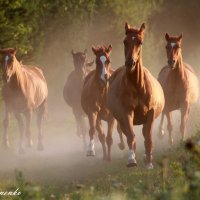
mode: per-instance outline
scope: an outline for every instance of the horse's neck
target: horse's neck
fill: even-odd
[[[13,66],[13,70],[14,70],[13,74],[11,78],[11,85],[16,88],[21,89],[21,85],[23,80],[22,72],[22,68],[20,63],[18,62],[16,58],[14,60]]]
[[[133,85],[136,89],[140,90],[144,88],[144,72],[142,62],[141,56],[136,64],[135,68],[132,72],[128,72],[127,77],[128,79]]]
[[[177,61],[177,69],[176,67],[177,71],[176,72],[178,77],[175,78],[179,79],[177,80],[184,81],[185,77],[185,70],[184,65],[182,60],[182,56],[181,53]]]

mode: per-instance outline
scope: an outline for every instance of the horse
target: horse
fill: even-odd
[[[129,148],[128,155],[128,162],[127,167],[132,167],[137,166],[137,163],[135,155],[136,147],[136,143],[135,134],[133,128],[134,125],[144,125],[142,130],[144,138],[145,154],[144,160],[146,165],[147,169],[153,169],[152,158],[152,130],[154,121],[162,111],[164,106],[164,96],[163,91],[159,83],[143,65],[142,62],[142,46],[144,38],[145,28],[144,22],[139,29],[131,27],[128,23],[125,23],[125,33],[126,35],[124,40],[125,66],[120,67],[114,72],[110,78],[110,85],[108,90],[107,101],[108,108],[113,115],[117,120],[123,132],[127,138],[127,143]]]
[[[9,117],[11,113],[15,113],[14,114],[19,126],[20,135],[19,146],[19,153],[24,153],[23,144],[23,138],[25,133],[28,140],[28,147],[32,147],[32,141],[31,137],[30,124],[32,116],[33,111],[37,112],[38,139],[38,144],[37,146],[38,150],[43,150],[42,135],[41,127],[43,118],[46,112],[47,108],[47,99],[48,93],[47,84],[44,76],[42,70],[34,66],[24,65],[19,62],[16,57],[16,49],[12,48],[8,48],[2,49],[0,51],[3,60],[2,65],[3,79],[2,94],[3,100],[5,104],[5,117],[3,121],[4,132],[3,135],[3,145],[6,149],[10,146],[8,136]],[[22,114],[25,116],[26,122],[25,126],[22,118]]]
[[[181,126],[180,124],[181,140],[183,141],[185,137],[186,127],[187,122],[190,111],[192,105],[197,102],[199,95],[199,84],[198,79],[193,69],[190,65],[183,62],[181,51],[182,39],[182,34],[178,36],[170,36],[166,32],[165,38],[167,43],[166,48],[167,57],[168,61],[168,64],[162,68],[158,76],[158,80],[160,83],[163,89],[165,97],[165,106],[163,111],[159,128],[159,136],[162,138],[164,135],[164,116],[166,115],[168,123],[167,127],[169,134],[169,141],[170,145],[173,145],[173,141],[172,132],[173,128],[171,118],[172,111],[180,109],[181,115]]]
[[[108,82],[109,78],[113,72],[110,65],[111,60],[110,58],[110,54],[112,50],[112,46],[110,45],[107,47],[103,46],[95,47],[93,45],[92,50],[96,57],[96,69],[92,71],[87,75],[85,79],[81,96],[81,103],[82,107],[88,118],[90,127],[89,131],[90,141],[88,147],[87,156],[95,156],[94,137],[95,132],[97,129],[99,140],[102,144],[103,154],[103,160],[111,161],[111,146],[113,142],[112,135],[115,120],[114,118],[107,108],[106,103],[107,94],[108,88]],[[108,128],[106,137],[104,133],[102,127],[101,120],[107,121]],[[118,127],[118,131],[120,135],[121,142],[120,145],[123,150],[124,146],[122,139],[122,133]],[[105,147],[107,143],[107,148]]]
[[[63,96],[66,103],[71,107],[76,121],[77,133],[78,137],[83,137],[83,142],[85,147],[86,145],[86,130],[87,132],[86,116],[81,106],[81,93],[84,80],[86,76],[89,72],[88,67],[90,67],[93,65],[94,61],[90,62],[87,61],[87,51],[85,48],[84,52],[77,52],[75,53],[72,49],[71,53],[73,58],[74,65],[74,69],[69,75],[67,78],[66,82],[63,89]]]

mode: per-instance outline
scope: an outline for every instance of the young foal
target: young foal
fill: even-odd
[[[143,131],[145,151],[146,167],[150,169],[153,168],[152,159],[152,131],[153,123],[156,117],[161,113],[164,106],[164,95],[161,87],[159,83],[142,64],[142,45],[144,37],[145,27],[143,23],[140,29],[131,28],[126,22],[125,27],[126,36],[124,40],[125,60],[125,66],[121,67],[113,73],[110,79],[110,84],[108,92],[108,98],[107,98],[109,110],[118,121],[124,134],[126,135],[129,148],[128,157],[128,163],[127,167],[138,166],[135,157],[136,144],[135,135],[133,129],[133,125],[139,125],[143,124]]]
[[[82,92],[81,101],[83,109],[87,115],[89,120],[90,129],[89,131],[90,141],[87,153],[87,156],[95,156],[94,145],[94,137],[95,131],[97,128],[99,139],[103,148],[103,159],[111,160],[111,156],[112,134],[115,119],[113,117],[109,111],[106,106],[106,101],[108,86],[108,80],[112,72],[110,65],[110,59],[109,55],[110,55],[112,49],[111,45],[107,48],[103,46],[98,48],[92,47],[93,52],[96,56],[96,69],[89,73],[85,80]],[[102,128],[101,120],[107,121],[108,125],[107,137],[106,138]],[[107,155],[106,144],[107,143],[108,153]]]
[[[166,48],[168,61],[168,65],[162,68],[159,74],[158,80],[160,82],[164,92],[165,98],[166,103],[163,111],[160,126],[160,136],[164,135],[163,125],[164,117],[166,114],[168,122],[169,142],[172,146],[173,142],[172,133],[172,128],[171,115],[172,111],[180,109],[181,113],[181,122],[180,129],[182,140],[184,139],[188,117],[190,111],[191,105],[197,102],[199,94],[199,85],[197,77],[193,71],[192,67],[182,61],[181,48],[182,38],[182,34],[178,37],[171,37],[166,33],[165,37],[167,44]]]
[[[46,81],[42,72],[39,68],[32,66],[24,66],[18,62],[15,56],[17,50],[10,48],[6,49],[0,50],[0,52],[3,56],[3,64],[2,68],[3,74],[3,84],[2,93],[3,99],[5,103],[5,118],[3,122],[4,127],[3,142],[3,147],[9,147],[9,143],[7,131],[9,123],[9,114],[14,113],[19,125],[20,134],[19,147],[19,152],[23,154],[23,145],[24,125],[21,114],[24,114],[26,119],[26,125],[25,130],[28,141],[29,148],[32,144],[30,128],[30,123],[33,111],[37,109],[37,122],[39,131],[38,138],[38,150],[43,150],[42,138],[41,127],[42,120],[46,110],[46,102],[48,93]]]
[[[88,63],[87,60],[87,51],[74,53],[72,49],[72,54],[73,58],[74,66],[75,69],[70,73],[65,84],[63,91],[63,95],[64,99],[68,105],[72,108],[73,113],[76,120],[77,130],[77,135],[83,137],[84,147],[86,144],[86,139],[85,139],[87,128],[86,119],[85,121],[86,116],[81,106],[81,93],[83,85],[84,80],[87,74],[88,74],[88,69],[86,68],[92,66],[94,62]]]

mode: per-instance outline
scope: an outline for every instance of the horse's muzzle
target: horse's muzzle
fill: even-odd
[[[175,67],[175,60],[168,60],[168,64],[173,70]]]
[[[126,60],[125,65],[126,66],[128,70],[132,70],[132,69],[136,64],[136,63],[132,58],[128,60]]]

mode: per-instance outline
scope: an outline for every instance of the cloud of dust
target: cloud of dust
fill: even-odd
[[[77,180],[82,176],[86,176],[95,166],[101,162],[102,152],[101,145],[97,142],[97,156],[94,158],[86,158],[86,153],[83,149],[82,140],[76,136],[76,129],[75,120],[71,110],[64,101],[62,94],[64,84],[69,73],[73,68],[71,49],[75,51],[83,51],[86,47],[88,50],[88,56],[89,60],[95,59],[91,49],[91,45],[106,44],[112,44],[113,48],[111,55],[112,63],[112,67],[116,68],[124,64],[123,37],[119,39],[119,35],[104,30],[105,24],[95,23],[88,31],[88,38],[83,43],[76,45],[80,48],[74,48],[71,41],[67,41],[68,35],[68,27],[62,28],[55,27],[55,30],[47,38],[45,45],[44,51],[39,62],[43,69],[47,79],[49,91],[48,108],[48,115],[43,128],[45,148],[45,152],[37,152],[36,148],[37,140],[37,129],[36,124],[34,119],[31,126],[34,143],[33,149],[26,149],[25,155],[17,155],[17,144],[19,136],[17,126],[13,118],[11,121],[14,128],[10,128],[11,142],[12,146],[9,152],[0,151],[1,156],[4,161],[0,167],[3,172],[1,178],[5,180],[14,178],[13,171],[16,168],[23,171],[28,178],[35,181],[42,180],[42,181]],[[189,9],[187,3],[179,5],[171,2],[165,4],[163,10],[154,14],[147,23],[148,31],[152,32],[154,36],[151,40],[151,44],[144,46],[143,56],[146,67],[149,59],[151,66],[148,67],[153,70],[156,77],[162,66],[166,65],[165,45],[164,36],[165,32],[177,35],[183,32],[183,58],[194,66],[199,75],[200,56],[198,54],[200,47],[199,33],[200,33],[199,13],[195,5]],[[157,119],[154,124],[153,137],[154,151],[165,150],[168,146],[168,135],[161,141],[157,139],[158,126],[160,119]],[[137,144],[138,159],[144,151],[143,139],[141,127],[134,127]],[[113,134],[114,140],[112,149],[113,155],[113,159],[122,158],[126,155],[126,149],[123,153],[118,149],[117,145],[119,138],[115,129]],[[175,112],[173,119],[175,126],[174,136],[179,127],[180,119],[179,113]],[[147,54],[149,51],[147,47],[152,48],[151,55],[152,59],[150,60]],[[154,47],[159,50],[154,52]],[[120,26],[124,29],[124,23]],[[104,131],[107,127],[104,123]],[[89,137],[87,133],[87,141],[89,141]],[[123,163],[126,164],[126,158]]]

